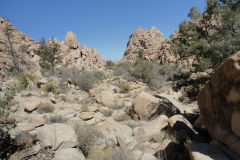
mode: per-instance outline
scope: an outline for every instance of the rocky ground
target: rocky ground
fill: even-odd
[[[26,150],[15,153],[10,159],[36,159],[44,156],[49,158],[64,159],[70,154],[73,159],[89,159],[82,154],[81,149],[75,148],[79,145],[78,137],[76,131],[76,125],[80,125],[80,132],[82,126],[90,126],[102,132],[103,136],[99,138],[99,146],[103,151],[103,148],[123,148],[135,159],[156,159],[153,155],[158,151],[163,149],[175,140],[171,137],[170,130],[174,130],[174,126],[177,120],[184,123],[191,133],[192,136],[197,133],[189,122],[182,114],[186,112],[191,114],[197,108],[196,104],[187,105],[181,104],[178,100],[177,94],[170,90],[164,93],[158,93],[151,91],[143,82],[129,82],[130,88],[128,92],[122,94],[120,88],[115,85],[127,81],[119,77],[113,76],[109,70],[106,80],[103,80],[88,92],[80,90],[73,85],[65,83],[64,89],[64,93],[56,94],[46,92],[37,87],[43,85],[54,78],[56,83],[60,83],[56,76],[48,78],[44,77],[40,78],[37,82],[16,94],[11,102],[11,115],[16,121],[16,127],[10,129],[9,134],[15,138],[23,134],[27,134],[29,143],[33,143],[32,140],[34,136],[36,142],[30,145]],[[3,93],[11,81],[2,82]],[[83,134],[91,134],[86,129]],[[186,137],[191,135],[184,133]]]

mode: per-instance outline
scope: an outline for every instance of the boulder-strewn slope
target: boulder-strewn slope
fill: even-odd
[[[139,28],[133,33],[131,35],[128,42],[126,52],[125,50],[124,56],[121,61],[125,62],[134,63],[138,55],[139,50],[146,54],[144,54],[144,58],[150,61],[156,61],[160,64],[170,63],[175,62],[177,58],[170,51],[170,43],[169,39],[164,39],[162,35],[162,34],[157,27],[153,27],[149,30],[143,28]]]
[[[238,52],[232,56],[219,66],[215,72],[211,77],[210,81],[206,83],[205,87],[199,92],[197,99],[199,108],[201,112],[201,116],[204,124],[208,130],[208,131],[213,139],[216,139],[221,142],[228,146],[231,150],[240,155],[240,124],[239,126],[240,114],[239,110],[240,102],[240,52]]]

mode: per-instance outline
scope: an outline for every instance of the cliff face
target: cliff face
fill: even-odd
[[[157,61],[157,63],[162,64],[175,62],[177,59],[177,57],[173,55],[174,54],[170,52],[170,40],[168,39],[164,39],[162,35],[162,34],[157,27],[151,27],[151,29],[149,30],[143,28],[139,28],[133,33],[131,35],[128,42],[126,52],[125,50],[124,56],[121,61],[124,62],[134,63],[136,59],[138,56],[139,51],[143,51],[144,55],[143,59],[144,58],[150,61]]]

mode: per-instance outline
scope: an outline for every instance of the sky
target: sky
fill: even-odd
[[[115,61],[121,59],[126,48],[129,37],[137,28],[141,27],[149,29],[152,26],[157,26],[166,39],[178,28],[178,26],[181,22],[189,19],[187,16],[192,6],[197,6],[202,13],[206,5],[205,0],[0,0],[0,16],[9,19],[17,29],[31,36],[35,41],[39,41],[43,37],[47,38],[55,37],[60,41],[64,40],[67,31],[71,31],[75,33],[79,42],[83,46],[85,45],[89,48],[97,48],[102,58],[106,60],[111,60]]]

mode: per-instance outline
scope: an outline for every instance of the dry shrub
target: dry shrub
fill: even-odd
[[[99,141],[103,136],[102,132],[96,128],[92,126],[86,125],[81,125],[77,124],[76,126],[75,124],[75,131],[77,135],[78,141],[78,147],[82,152],[85,156],[87,156],[91,154],[91,152],[95,150]]]

